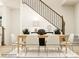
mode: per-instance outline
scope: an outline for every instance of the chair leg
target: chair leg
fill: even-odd
[[[17,52],[19,55],[19,53],[20,48],[18,44],[17,46]]]
[[[45,53],[46,51],[46,45],[45,47]]]
[[[58,52],[60,57],[60,48],[58,46]]]
[[[40,45],[38,48],[38,55],[39,57],[40,49]]]
[[[67,55],[67,46],[65,46],[66,52]]]
[[[14,46],[12,45],[11,44],[12,48],[12,52],[14,50]]]
[[[25,56],[27,53],[27,47],[25,47]]]
[[[71,47],[72,47],[72,52],[74,49],[73,48],[73,44]]]
[[[45,52],[47,55],[48,57],[48,50],[45,45]]]
[[[24,48],[25,56],[27,54],[27,50],[26,43],[24,44]]]

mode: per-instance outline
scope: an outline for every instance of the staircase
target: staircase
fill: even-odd
[[[60,29],[63,33],[64,35],[65,33],[65,23],[63,19],[63,16],[60,15],[46,4],[41,0],[22,0],[22,3],[28,5],[30,7],[40,15],[43,17],[54,26],[58,29]]]

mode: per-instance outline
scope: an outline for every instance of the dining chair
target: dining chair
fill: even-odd
[[[65,43],[67,43],[67,47],[71,48],[73,51],[74,39],[74,34],[72,32],[69,36],[68,41]]]
[[[68,47],[72,49],[73,51],[74,39],[74,34],[72,32],[68,37],[68,34],[65,38],[66,41],[65,41],[60,44],[65,45],[66,49],[66,54],[67,52]],[[66,37],[67,37],[67,38],[66,39]]]
[[[45,52],[47,52],[46,43],[48,41],[44,40],[49,36],[45,35],[38,35],[39,41],[38,53],[38,56],[41,50],[41,47],[44,47]]]
[[[58,35],[49,35],[47,39],[47,45],[48,51],[50,51],[49,48],[55,48],[55,51],[56,49],[59,53],[61,51],[60,47],[61,49],[59,37]]]
[[[17,45],[18,51],[17,49],[19,55],[20,49],[22,49],[22,52],[24,50],[26,56],[27,51],[27,47],[26,42],[27,35],[21,34],[23,35],[18,35],[17,40]]]
[[[18,43],[17,42],[15,34],[11,34],[10,46],[11,45],[12,46],[12,50],[14,50],[16,47]]]
[[[79,45],[79,36],[78,35],[70,34],[68,42],[68,46],[72,49],[73,52],[74,48],[74,47]]]

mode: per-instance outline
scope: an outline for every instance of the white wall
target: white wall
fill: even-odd
[[[79,34],[79,3],[75,5],[75,34]]]
[[[42,28],[43,28],[47,31],[48,31],[47,26],[49,26],[49,24],[51,28],[50,32],[51,31],[55,30],[55,27],[53,26],[45,19],[39,15],[33,10],[29,7],[27,5],[23,4],[21,7],[21,17],[20,15],[21,19],[21,23],[19,24],[22,24],[21,29],[21,33],[23,29],[28,28],[30,30],[28,31],[34,32],[34,30],[37,26],[37,29]]]
[[[12,9],[11,12],[11,17],[10,15],[11,19],[11,25],[10,23],[11,32],[10,35],[11,35],[10,39],[11,38],[13,42],[15,42],[17,38],[17,35],[20,34],[20,9],[18,8],[16,9]]]
[[[17,8],[13,9],[12,8],[5,6],[0,6],[0,16],[2,16],[2,25],[5,29],[5,43],[6,45],[11,43],[11,42],[16,40],[17,33],[18,35],[20,32],[20,9],[15,9]]]
[[[49,6],[62,16],[63,16],[66,24],[65,30],[66,29],[65,31],[67,33],[65,34],[74,33],[74,7],[72,6],[62,6],[62,1],[64,0],[41,0],[43,1]]]
[[[4,36],[5,40],[5,44],[9,43],[10,39],[10,31],[11,27],[10,29],[10,24],[11,16],[10,18],[11,13],[11,9],[5,6],[0,7],[2,8],[2,12],[1,10],[2,14],[1,17],[2,15],[2,26],[6,29],[4,30],[5,32],[5,38]]]
[[[2,10],[3,10],[2,6],[0,6],[0,16],[2,16]]]

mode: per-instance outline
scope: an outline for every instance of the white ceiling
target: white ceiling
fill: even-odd
[[[19,8],[20,6],[20,0],[2,0],[2,1],[4,5],[9,7],[12,8]]]
[[[63,0],[63,5],[74,5],[78,3],[79,3],[79,0]]]

